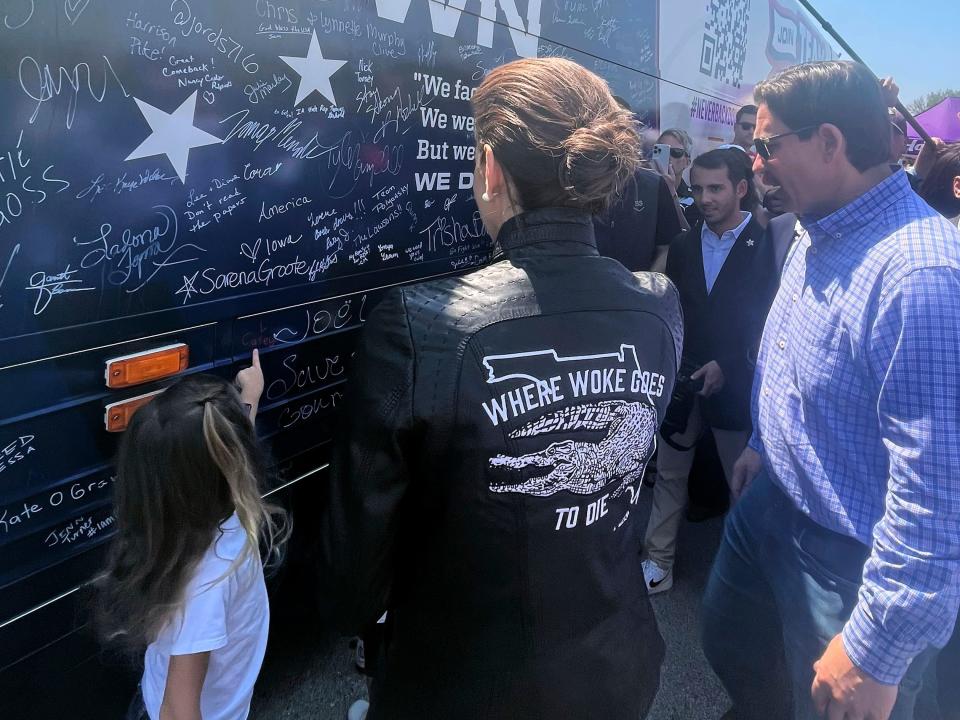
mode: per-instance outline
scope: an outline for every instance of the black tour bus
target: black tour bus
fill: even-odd
[[[0,715],[27,716],[15,687],[56,688],[57,674],[97,651],[84,626],[83,588],[98,568],[113,528],[111,459],[118,439],[134,410],[184,373],[211,372],[231,377],[259,347],[267,382],[257,427],[277,464],[276,498],[295,516],[294,546],[309,538],[311,495],[324,480],[337,411],[350,399],[343,387],[358,329],[385,287],[476,267],[491,256],[473,199],[472,90],[491,68],[518,57],[567,56],[602,75],[647,126],[684,126],[701,146],[728,140],[736,106],[770,67],[822,54],[824,48],[791,0],[731,1],[727,10],[692,0],[268,0],[65,0],[7,0],[0,4],[0,405],[0,687]],[[745,42],[752,33],[764,34],[765,54]]]

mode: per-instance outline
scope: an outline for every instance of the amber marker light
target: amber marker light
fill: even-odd
[[[163,391],[162,389],[106,405],[104,419],[106,430],[110,432],[122,432],[127,428],[135,412],[141,407],[147,404]]]
[[[110,359],[106,362],[105,379],[107,387],[114,389],[129,387],[172,376],[186,370],[189,365],[189,348],[183,342]]]

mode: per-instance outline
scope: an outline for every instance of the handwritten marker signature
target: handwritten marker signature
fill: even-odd
[[[24,56],[19,63],[19,79],[20,87],[27,96],[37,103],[29,119],[29,123],[34,125],[43,105],[64,93],[69,97],[66,113],[66,129],[72,129],[83,87],[94,102],[101,104],[105,101],[110,84],[108,75],[113,78],[125,98],[130,96],[106,55],[101,55],[103,60],[102,77],[98,77],[96,72],[88,62],[79,62],[72,67],[43,65],[31,56]],[[97,78],[101,82],[97,86]]]
[[[80,284],[84,281],[79,278],[74,279],[73,275],[80,271],[71,269],[68,265],[62,272],[50,275],[42,271],[36,272],[30,277],[29,284],[25,289],[37,291],[37,296],[34,308],[34,315],[40,315],[49,305],[54,296],[71,293],[95,290],[97,288],[87,287],[75,287]]]
[[[0,274],[0,289],[1,291],[4,282],[15,257],[19,252],[22,246],[18,243],[14,247],[5,267],[2,274]],[[0,308],[2,308],[4,304],[0,303]],[[1,294],[0,298],[2,298]]]

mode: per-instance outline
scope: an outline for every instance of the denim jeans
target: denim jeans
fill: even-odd
[[[805,720],[817,718],[809,692],[815,675],[812,667],[831,640],[840,632],[856,604],[863,566],[871,550],[857,541],[819,526],[796,508],[784,493],[762,471],[727,517],[721,546],[713,564],[704,599],[701,632],[705,655],[733,701],[737,720],[788,718]],[[901,683],[891,720],[910,720],[924,670],[933,653],[932,649],[917,656]]]
[[[960,618],[958,618],[953,635],[937,659],[938,700],[943,720],[960,720]]]

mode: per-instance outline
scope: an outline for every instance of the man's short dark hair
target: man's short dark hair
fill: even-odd
[[[890,152],[890,126],[886,106],[879,83],[872,73],[862,64],[850,61],[823,61],[792,66],[757,84],[754,95],[758,103],[765,104],[773,115],[792,130],[827,123],[835,125],[845,137],[847,148],[846,155],[851,164],[861,172],[880,164],[886,163]]]
[[[692,168],[699,167],[712,170],[726,168],[728,177],[734,187],[742,180],[752,181],[753,173],[750,166],[749,157],[745,152],[736,148],[722,148],[708,151],[696,157],[692,164]]]
[[[756,208],[759,199],[756,191],[750,157],[742,150],[735,147],[729,148],[719,148],[703,153],[693,160],[691,171],[691,182],[693,182],[693,169],[698,167],[712,170],[726,168],[728,177],[734,188],[742,181],[747,181],[747,192],[740,205],[742,210],[753,212]]]
[[[918,193],[926,202],[938,212],[946,217],[951,218],[960,214],[960,199],[956,198],[953,187],[954,179],[960,175],[960,143],[951,143],[939,149],[934,163],[920,187]]]
[[[748,104],[740,107],[736,114],[736,122],[740,122],[743,115],[748,114],[756,115],[758,110],[757,106],[752,104]]]

